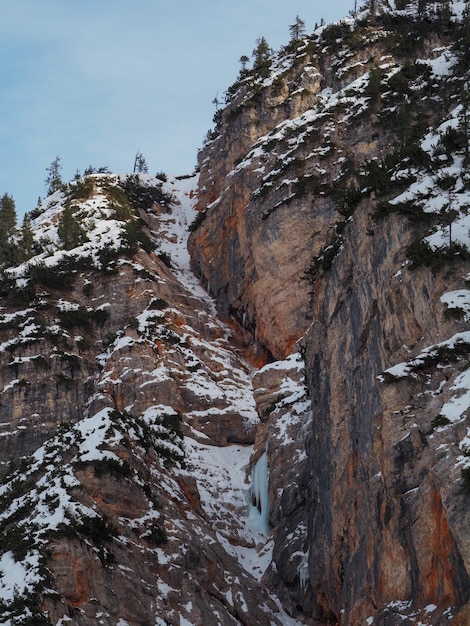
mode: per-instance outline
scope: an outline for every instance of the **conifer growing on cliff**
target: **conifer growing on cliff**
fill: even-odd
[[[269,71],[271,64],[271,50],[265,38],[261,37],[256,40],[256,46],[253,52],[254,61],[253,68],[260,76],[264,78],[269,75]]]
[[[20,232],[19,247],[19,260],[23,262],[28,259],[33,255],[34,249],[34,238],[31,225],[31,220],[28,214],[26,214],[23,219],[23,220]]]
[[[57,156],[47,169],[46,167],[47,175],[45,181],[47,192],[47,194],[51,194],[60,189],[62,185],[61,171],[62,167],[60,162],[61,160],[59,156]]]
[[[294,24],[289,26],[289,31],[291,38],[291,42],[299,40],[301,36],[305,34],[305,23],[297,14]]]
[[[73,248],[83,241],[84,237],[83,231],[79,223],[75,217],[71,208],[72,207],[66,206],[63,212],[58,227],[58,234],[66,250],[69,250]]]
[[[15,203],[13,197],[6,193],[5,193],[0,200],[0,264],[4,266],[11,265],[15,260],[15,256],[16,246],[13,245],[11,239],[16,227],[16,214]]]

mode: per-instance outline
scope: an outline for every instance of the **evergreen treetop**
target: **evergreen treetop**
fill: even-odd
[[[289,31],[291,38],[291,42],[299,40],[305,33],[305,23],[297,14],[294,24],[289,26]]]
[[[0,200],[0,236],[10,236],[16,227],[16,218],[17,220],[15,204],[13,197],[6,193],[5,193]]]
[[[61,176],[61,168],[62,170],[61,160],[58,155],[46,170],[47,172],[47,176],[45,180],[45,183],[48,195],[53,193],[61,188],[63,184]]]
[[[143,155],[140,151],[138,151],[135,156],[133,172],[136,173],[148,173],[148,166],[146,160]]]
[[[253,69],[263,77],[265,78],[269,75],[269,71],[271,64],[271,49],[268,44],[264,37],[259,37],[256,42],[256,46],[252,53],[254,58]]]
[[[73,210],[70,206],[66,206],[63,211],[58,227],[58,234],[66,250],[69,250],[77,246],[85,240],[85,235],[79,223],[75,217]]]
[[[13,197],[6,193],[5,193],[0,200],[0,265],[4,267],[11,266],[16,262],[17,254],[17,247],[12,239],[12,235],[14,234],[16,227],[16,214],[15,203]]]
[[[25,261],[32,257],[34,253],[34,238],[31,226],[31,220],[29,215],[25,213],[19,235],[19,239],[18,252],[19,253],[18,260],[20,263]]]

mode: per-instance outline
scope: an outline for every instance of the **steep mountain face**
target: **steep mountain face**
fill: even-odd
[[[96,173],[61,187],[31,215],[35,246],[21,266],[5,268],[1,281],[0,342],[0,503],[0,624],[98,624],[126,626],[269,624],[467,624],[470,619],[470,461],[468,349],[470,345],[468,115],[468,18],[464,3],[398,3],[384,13],[323,27],[242,73],[216,117],[217,126],[199,154],[199,176],[166,180],[142,174],[123,177]]]
[[[251,370],[229,343],[230,331],[216,319],[212,303],[189,270],[186,248],[187,223],[192,213],[194,178],[164,183],[146,176],[123,179],[108,175],[95,175],[69,185],[46,200],[32,223],[38,254],[19,267],[8,270],[4,283],[0,344],[3,484],[1,491],[2,550],[0,588],[3,624],[234,624],[278,624],[291,622],[260,583],[262,558],[257,551],[265,541],[257,526],[258,509],[254,506],[252,526],[245,524],[250,485],[246,474],[258,419],[251,391]],[[59,236],[69,207],[83,231],[67,249]]]
[[[466,84],[468,67],[464,3],[455,2],[417,19],[416,7],[386,13],[375,23],[332,25],[289,47],[272,64],[268,75],[248,74],[234,86],[213,137],[201,152],[199,206],[204,219],[189,239],[193,268],[217,299],[222,313],[235,315],[261,350],[283,359],[298,341],[305,360],[310,409],[299,417],[291,443],[298,456],[294,479],[291,474],[292,449],[280,454],[278,433],[285,420],[277,404],[263,418],[257,447],[266,450],[272,476],[270,486],[273,560],[263,579],[277,591],[289,613],[308,623],[393,624],[408,618],[425,624],[468,623],[468,346],[468,150]]]

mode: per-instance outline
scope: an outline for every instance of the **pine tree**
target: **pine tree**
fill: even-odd
[[[0,200],[0,264],[5,267],[6,266],[13,265],[16,261],[16,254],[17,248],[12,241],[12,235],[14,234],[16,226],[16,212],[14,199],[9,194],[5,193]]]
[[[452,17],[452,12],[450,2],[450,0],[441,0],[438,6],[438,14],[440,27],[444,30],[449,27]]]
[[[33,256],[34,252],[34,238],[31,226],[31,220],[28,214],[25,214],[22,224],[20,233],[19,244],[19,262],[23,262],[27,260]]]
[[[245,74],[247,71],[247,64],[249,61],[249,57],[246,55],[242,55],[239,60],[241,67],[240,74]]]
[[[58,227],[58,234],[63,244],[65,249],[69,250],[75,247],[84,241],[85,237],[84,233],[79,223],[75,217],[71,207],[67,206],[62,213]]]
[[[419,17],[422,17],[423,13],[424,13],[426,8],[427,0],[418,0],[417,7],[417,13]]]
[[[136,173],[148,173],[148,166],[146,160],[143,155],[139,150],[136,154],[134,162],[134,167],[133,172]]]
[[[465,5],[462,16],[462,21],[463,31],[462,35],[464,40],[467,44],[470,43],[470,0],[466,0]]]
[[[363,8],[368,10],[369,15],[369,19],[372,24],[374,24],[381,8],[383,3],[382,0],[367,0]]]
[[[300,37],[305,34],[305,23],[297,14],[295,23],[289,26],[289,30],[291,38],[291,42],[299,41]]]
[[[9,194],[5,193],[0,200],[0,234],[10,236],[13,232],[16,227],[16,213],[15,204],[14,200]]]
[[[375,67],[370,70],[369,76],[369,80],[367,85],[364,90],[366,95],[369,96],[370,100],[369,106],[373,109],[377,104],[379,100],[382,89],[382,71],[379,67]]]
[[[239,59],[241,66],[237,80],[242,80],[248,75],[249,71],[247,67],[247,65],[250,59],[247,55],[242,55]],[[230,100],[230,96],[229,89],[226,93],[226,98],[225,100],[227,104]]]
[[[470,67],[470,2],[467,0],[463,13],[462,20],[461,36],[458,42],[458,46],[459,64],[462,70],[462,73],[466,72]]]
[[[453,242],[452,235],[452,225],[459,215],[459,211],[455,209],[450,209],[449,206],[451,205],[448,205],[442,209],[440,213],[440,221],[442,225],[448,227],[448,248],[452,247]]]
[[[369,9],[370,13],[369,13],[371,21],[374,23],[377,15],[377,0],[370,0],[370,4]]]
[[[265,78],[269,75],[269,71],[271,64],[271,50],[265,38],[263,37],[257,39],[255,48],[252,53],[254,58],[253,68],[261,77]]]
[[[465,143],[464,148],[465,152],[464,164],[467,168],[470,164],[470,148],[469,144],[470,140],[470,89],[466,86],[462,91],[460,97],[461,109],[459,117],[460,119],[460,126],[464,135]]]
[[[45,180],[45,183],[48,195],[53,193],[61,188],[63,184],[62,182],[61,173],[62,166],[61,165],[59,155],[56,158],[46,170],[48,174]]]

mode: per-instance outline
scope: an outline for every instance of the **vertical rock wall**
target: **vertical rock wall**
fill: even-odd
[[[438,406],[435,395],[444,381],[456,375],[462,365],[449,366],[444,374],[431,368],[415,380],[388,385],[376,379],[388,367],[406,359],[410,347],[427,346],[458,331],[460,325],[446,320],[439,296],[445,286],[427,270],[396,272],[404,258],[402,249],[410,235],[399,217],[377,223],[373,237],[364,236],[363,207],[349,225],[344,249],[335,261],[327,278],[315,286],[313,323],[307,336],[306,365],[313,414],[311,436],[306,445],[308,457],[305,514],[308,526],[309,580],[304,599],[296,598],[306,613],[320,620],[341,619],[344,624],[357,624],[399,599],[421,608],[433,604],[444,610],[452,606],[459,608],[468,601],[469,579],[465,564],[469,534],[460,521],[467,518],[468,498],[460,492],[458,469],[443,475],[439,462],[443,451],[439,449],[439,435],[430,435]],[[446,467],[456,465],[461,452],[458,446],[467,429],[462,423],[453,432],[453,444],[447,451]],[[456,277],[446,276],[447,288],[462,286],[458,271]],[[394,623],[385,611],[379,623]],[[438,623],[438,614],[434,613],[432,624]]]
[[[444,364],[427,361],[409,376],[390,381],[385,370],[468,328],[467,322],[446,316],[441,297],[446,291],[465,288],[466,263],[452,261],[433,271],[424,266],[412,272],[405,250],[425,230],[396,212],[384,217],[373,216],[377,206],[374,191],[343,203],[346,191],[364,183],[359,171],[370,158],[379,160],[403,144],[403,136],[380,119],[385,100],[371,93],[368,71],[377,66],[392,75],[402,64],[380,41],[381,33],[360,50],[345,49],[336,58],[323,48],[321,56],[294,63],[282,77],[284,109],[273,95],[273,84],[266,80],[256,105],[256,117],[246,92],[240,91],[224,113],[219,136],[201,151],[201,185],[199,207],[206,217],[189,241],[193,266],[215,296],[222,312],[234,315],[252,340],[281,360],[299,340],[304,355],[310,403],[287,446],[280,452],[280,412],[265,412],[262,386],[258,405],[264,424],[259,430],[257,450],[268,450],[271,480],[271,517],[274,541],[273,561],[264,578],[275,589],[290,613],[310,624],[397,624],[406,618],[428,624],[466,623],[469,597],[469,566],[468,495],[461,493],[461,442],[467,434],[464,419],[441,430],[434,421],[452,392],[452,384],[466,366],[466,359],[454,355]],[[440,112],[436,106],[421,113],[430,126]],[[300,83],[309,90],[309,97],[295,101],[294,94]],[[436,39],[433,34],[420,53],[433,55]],[[292,458],[298,473],[292,476]]]

